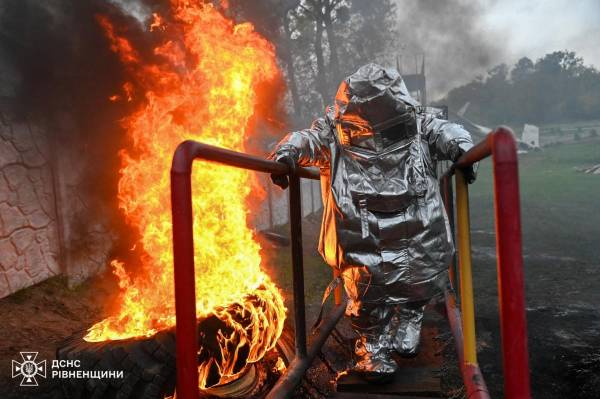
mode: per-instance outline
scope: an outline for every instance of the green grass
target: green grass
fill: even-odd
[[[597,260],[600,255],[600,248],[597,244],[600,237],[600,176],[586,174],[576,171],[576,167],[600,163],[600,139],[583,143],[566,144],[519,156],[519,165],[523,242],[526,250],[539,251],[557,256],[566,256],[585,259],[591,261]],[[481,163],[477,182],[470,187],[470,199],[472,223],[472,229],[476,230],[493,231],[493,203],[491,165],[490,159]],[[494,236],[488,235],[480,240],[485,246],[493,243]]]
[[[544,124],[539,126],[543,132],[548,132],[554,129],[559,129],[562,131],[573,131],[579,128],[586,129],[584,128],[596,127],[600,126],[600,120],[586,120],[582,121],[575,121],[563,123],[558,123]]]

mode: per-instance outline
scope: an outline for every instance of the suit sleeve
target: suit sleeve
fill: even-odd
[[[424,135],[429,145],[430,151],[436,154],[438,159],[445,160],[455,161],[459,158],[461,154],[473,147],[473,141],[468,131],[464,129],[461,125],[427,115],[424,120]]]
[[[269,158],[277,161],[282,158],[290,156],[295,160],[298,165],[305,167],[310,166],[325,167],[329,165],[330,159],[330,145],[332,138],[332,132],[330,127],[325,118],[321,118],[314,121],[310,129],[306,129],[289,133],[280,141]]]

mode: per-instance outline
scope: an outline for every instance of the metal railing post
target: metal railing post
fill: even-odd
[[[491,138],[491,144],[493,157],[494,195],[496,230],[497,262],[499,301],[503,358],[504,382],[505,398],[531,398],[530,387],[524,290],[520,209],[518,168],[516,144],[510,131],[500,128]]]
[[[274,225],[275,225],[273,217],[273,199],[272,186],[270,182],[271,181],[267,181],[266,188],[267,194],[268,216],[269,221],[268,223],[269,229],[273,229]]]
[[[295,334],[296,357],[306,357],[307,353],[305,310],[304,285],[302,237],[302,232],[301,228],[302,220],[301,192],[300,187],[300,179],[295,173],[289,176],[289,211],[293,276],[293,290]]]
[[[459,268],[460,308],[461,308],[464,338],[464,361],[470,364],[477,364],[476,341],[473,292],[470,233],[469,199],[468,196],[468,186],[463,173],[460,169],[456,169],[456,194],[457,222],[458,254]]]
[[[504,386],[505,397],[512,399],[531,398],[527,340],[527,333],[525,309],[520,212],[518,165],[516,143],[512,131],[505,127],[498,127],[483,140],[466,153],[453,165],[454,169],[465,167],[492,155],[494,182],[494,198],[496,233],[498,287],[503,359]]]
[[[462,328],[462,320],[460,312],[457,307],[455,295],[449,291],[445,291],[445,298],[446,312],[451,330],[455,341],[456,350],[461,371],[466,390],[466,398],[471,399],[489,399],[490,397],[486,384],[478,364],[471,364],[464,361],[464,334]]]
[[[178,164],[171,169],[171,204],[172,208],[174,271],[176,323],[176,352],[177,366],[176,370],[177,380],[176,390],[178,398],[187,399],[196,399],[198,395],[198,384],[199,378],[197,360],[198,345],[197,332],[194,256],[192,199],[191,186],[191,166],[193,159],[187,147],[179,146],[174,156]]]

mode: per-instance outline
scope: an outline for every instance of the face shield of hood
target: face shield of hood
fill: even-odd
[[[406,138],[414,136],[417,130],[416,125],[415,108],[420,104],[411,97],[400,75],[394,69],[387,69],[375,64],[369,64],[362,67],[355,73],[341,83],[336,96],[334,109],[337,135],[343,146],[356,147],[373,152],[380,152],[387,147]]]

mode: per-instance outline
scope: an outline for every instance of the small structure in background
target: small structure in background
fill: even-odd
[[[410,93],[424,106],[428,105],[427,96],[427,88],[425,70],[425,56],[423,53],[420,72],[417,63],[417,58],[415,55],[415,73],[413,74],[404,73],[399,55],[396,58],[396,69],[401,75]]]
[[[521,140],[523,142],[534,149],[540,148],[539,137],[539,130],[538,126],[528,124],[524,124]]]
[[[521,138],[516,137],[514,133],[515,139],[517,142],[518,154],[526,154],[530,151],[537,150],[541,150],[539,142],[539,129],[536,125],[524,124],[522,133]]]

